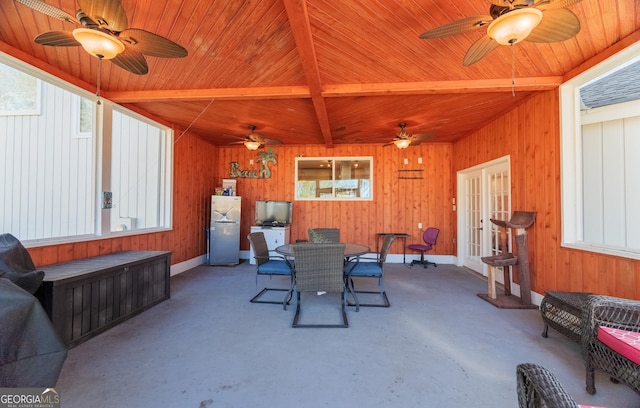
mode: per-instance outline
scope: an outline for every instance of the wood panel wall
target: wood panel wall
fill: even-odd
[[[98,239],[76,243],[29,248],[30,253],[36,266],[40,266],[98,255],[107,254],[123,250],[161,250],[172,251],[172,264],[188,260],[206,253],[206,228],[209,217],[209,196],[215,192],[216,169],[214,164],[218,155],[218,147],[186,134],[174,141],[173,227],[172,231],[104,239]]]
[[[537,211],[536,223],[528,230],[532,290],[541,294],[548,290],[583,291],[635,299],[640,299],[640,261],[561,247],[560,167],[559,100],[557,91],[547,91],[534,96],[499,119],[453,145],[453,173],[502,156],[511,155],[512,210]]]
[[[509,154],[511,158],[512,209],[537,211],[537,219],[529,234],[532,289],[539,293],[549,290],[586,291],[640,300],[640,261],[598,254],[561,247],[559,125],[557,91],[549,91],[538,94],[473,134],[454,144],[424,144],[404,150],[376,145],[347,145],[330,148],[319,146],[276,146],[277,162],[269,179],[237,178],[237,193],[242,196],[241,250],[249,247],[246,237],[253,222],[255,200],[294,200],[294,162],[296,156],[372,156],[374,161],[374,200],[365,202],[294,201],[291,240],[307,238],[307,229],[311,227],[340,227],[343,240],[364,243],[375,249],[375,234],[379,232],[406,232],[412,235],[407,242],[419,242],[422,236],[417,224],[440,227],[441,233],[433,254],[455,254],[456,225],[451,200],[455,194],[455,172]],[[257,166],[257,153],[240,146],[218,148],[186,134],[176,142],[174,158],[174,229],[167,232],[33,248],[29,250],[38,266],[128,249],[173,251],[172,263],[182,262],[206,253],[205,229],[209,219],[209,197],[224,178],[229,178],[230,162],[238,162],[240,169],[251,169],[250,160]],[[423,169],[423,180],[402,180],[398,178],[400,169]],[[402,253],[402,247],[399,239],[391,249],[391,253]],[[424,164],[417,164],[418,157],[422,157]],[[409,165],[403,165],[403,158],[408,158]]]
[[[254,222],[255,200],[278,200],[293,201],[291,240],[307,239],[307,229],[313,227],[337,227],[341,229],[341,240],[366,244],[372,249],[376,247],[376,232],[405,232],[412,235],[406,242],[422,242],[422,230],[416,228],[421,221],[423,228],[431,226],[440,228],[441,232],[433,254],[454,254],[453,239],[454,235],[453,222],[455,215],[452,210],[453,185],[451,177],[452,159],[452,144],[423,144],[401,151],[394,146],[368,145],[342,145],[331,149],[320,146],[275,146],[274,151],[277,155],[277,166],[271,166],[271,179],[237,178],[237,193],[242,196],[241,248],[248,249],[250,244],[246,238]],[[294,201],[294,170],[295,156],[308,157],[373,156],[374,165],[374,201]],[[220,180],[229,176],[231,162],[238,162],[239,168],[245,170],[257,168],[257,152],[234,146],[221,148],[217,168]],[[422,170],[423,179],[417,180],[398,179],[401,169]],[[403,253],[402,240],[396,240],[391,249],[390,253]],[[418,165],[418,157],[422,157],[423,163]],[[404,166],[404,158],[410,163]],[[252,158],[255,165],[249,165]]]

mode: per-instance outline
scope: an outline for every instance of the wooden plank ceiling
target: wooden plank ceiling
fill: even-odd
[[[620,41],[640,40],[640,6],[638,0],[585,0],[569,7],[581,20],[581,31],[569,41],[547,44],[521,43],[514,46],[501,46],[475,65],[463,68],[462,59],[467,49],[485,33],[486,28],[448,38],[425,40],[418,38],[422,32],[464,17],[489,14],[489,0],[446,1],[442,0],[307,0],[181,1],[121,0],[131,27],[151,31],[183,45],[190,54],[182,59],[147,58],[150,73],[143,76],[132,74],[109,62],[100,64],[102,96],[173,124],[179,131],[187,129],[221,147],[242,139],[251,124],[266,137],[289,145],[316,144],[387,143],[399,132],[398,123],[406,121],[408,132],[433,134],[435,142],[452,142],[471,133],[537,91],[557,88],[567,73]],[[100,62],[78,47],[47,47],[32,42],[36,34],[51,30],[71,31],[76,26],[44,15],[12,0],[1,0],[0,5],[0,50],[95,92]],[[75,0],[45,0],[49,4],[75,15]]]

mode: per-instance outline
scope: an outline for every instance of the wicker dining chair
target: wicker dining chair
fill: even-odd
[[[256,303],[265,303],[278,304],[282,303],[285,310],[292,297],[293,287],[293,279],[292,272],[293,262],[280,255],[275,255],[273,251],[269,251],[263,232],[254,232],[247,235],[253,250],[256,263],[256,291],[258,287],[258,277],[267,275],[270,279],[273,276],[280,276],[289,277],[289,288],[279,288],[265,287],[252,298],[249,302]],[[271,291],[282,292],[286,292],[283,301],[261,300],[260,297]]]
[[[622,330],[628,332],[640,333],[640,301],[600,295],[590,295],[583,309],[582,350],[585,361],[586,375],[586,389],[589,394],[596,394],[594,374],[596,368],[601,370],[609,375],[612,381],[625,383],[632,388],[635,392],[640,394],[640,365],[611,348],[599,339],[599,327]]]
[[[519,408],[578,408],[579,406],[565,390],[559,382],[551,372],[545,368],[539,365],[528,363],[518,364],[516,371],[517,379],[517,393]]]
[[[395,238],[395,234],[385,234],[381,250],[373,262],[367,261],[373,258],[361,256],[351,259],[345,267],[346,279],[348,286],[348,291],[354,298],[355,303],[348,303],[349,306],[356,306],[356,311],[359,311],[359,306],[368,307],[389,307],[390,303],[384,288],[384,265],[391,246]],[[378,281],[378,291],[359,291],[355,290],[353,278],[376,278]],[[379,294],[382,298],[382,303],[360,303],[357,296],[358,293],[369,294]]]
[[[348,327],[348,321],[346,313],[346,288],[344,278],[344,258],[345,244],[325,243],[297,243],[292,245],[292,253],[295,261],[294,278],[294,289],[297,301],[295,313],[291,327]],[[325,293],[341,293],[341,306],[342,324],[300,324],[302,292]]]
[[[313,243],[340,243],[340,229],[336,228],[312,228],[308,230],[309,241]]]

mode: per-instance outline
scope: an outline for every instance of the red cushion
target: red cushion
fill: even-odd
[[[640,365],[640,333],[636,332],[617,329],[603,326],[599,326],[597,336],[600,341],[623,356]]]

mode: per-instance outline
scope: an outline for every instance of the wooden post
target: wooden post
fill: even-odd
[[[495,276],[495,267],[491,265],[489,265],[488,276],[488,297],[495,300],[497,297],[496,293]]]
[[[525,228],[518,228],[516,237],[515,237],[517,249],[518,265],[518,274],[519,278],[521,303],[525,305],[531,304],[531,293],[530,278],[527,241],[527,234]]]

